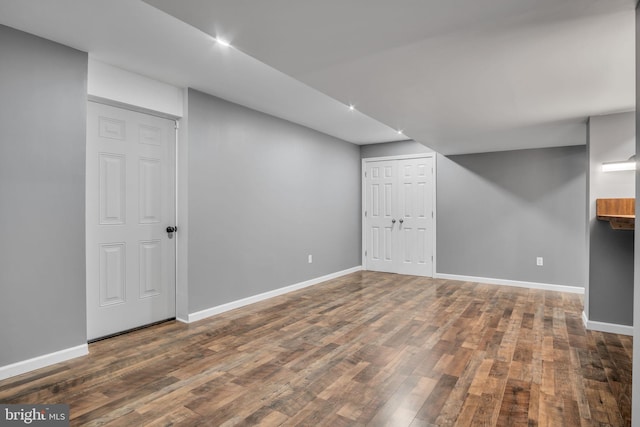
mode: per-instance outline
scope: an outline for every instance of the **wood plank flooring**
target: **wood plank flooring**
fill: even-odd
[[[188,325],[173,321],[89,345],[90,355],[0,382],[0,403],[69,403],[73,425],[102,426],[229,426],[233,425],[308,426],[630,426],[632,337],[585,331],[581,320],[582,302],[580,295],[368,272],[360,272]]]

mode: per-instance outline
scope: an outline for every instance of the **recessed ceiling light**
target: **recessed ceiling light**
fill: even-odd
[[[397,130],[397,134],[402,135],[403,135],[403,130]]]
[[[350,111],[354,111],[355,110],[355,106],[353,105],[349,105],[349,109]]]
[[[217,36],[214,40],[219,44],[222,46],[226,47],[230,47],[231,46],[230,43],[223,39],[218,37]]]

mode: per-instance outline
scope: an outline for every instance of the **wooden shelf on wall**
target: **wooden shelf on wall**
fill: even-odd
[[[607,199],[596,199],[596,214],[598,220],[607,221],[610,223],[611,228],[618,230],[635,230],[635,198],[611,198]]]

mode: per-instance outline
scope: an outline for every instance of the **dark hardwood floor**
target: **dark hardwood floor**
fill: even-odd
[[[69,403],[73,425],[144,426],[188,425],[351,426],[630,426],[632,338],[627,336],[585,331],[581,320],[582,302],[580,295],[368,272],[360,272],[188,325],[173,321],[89,345],[90,355],[0,382],[0,403]]]

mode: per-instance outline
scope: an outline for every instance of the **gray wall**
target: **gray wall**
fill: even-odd
[[[24,360],[86,343],[85,258],[85,141],[87,54],[0,25],[0,174],[0,283],[2,291],[0,298],[0,366]]]
[[[586,195],[586,146],[568,147],[486,153],[445,157],[437,154],[437,273],[461,275],[582,287],[585,283],[586,261],[585,213]],[[395,148],[392,143],[361,146],[362,158],[424,152],[423,147],[414,142],[412,152],[409,144]],[[544,257],[544,267],[537,267],[534,259],[538,256]]]
[[[433,153],[433,150],[413,140],[405,140],[407,141],[390,142],[386,143],[363,145],[360,148],[361,158],[369,158],[389,156],[429,153]]]
[[[634,171],[602,172],[602,162],[625,160],[635,152],[635,112],[593,117],[589,121],[588,143],[589,173],[588,185],[589,241],[588,287],[586,287],[585,310],[588,320],[624,325],[633,325],[634,232],[628,231],[612,230],[608,222],[598,221],[596,217],[596,199],[603,198],[635,197],[635,176]]]
[[[607,222],[599,221],[592,221],[590,229],[589,283],[588,288],[589,300],[588,319],[594,321],[633,326],[634,244],[634,233],[630,231],[618,231],[612,230]]]
[[[636,367],[640,367],[640,344],[633,346],[633,365],[636,369],[632,370],[633,379],[632,384],[632,424],[636,425],[640,424],[640,370]],[[634,254],[634,307],[633,311],[634,339],[634,343],[640,343],[640,250]],[[636,36],[635,40],[636,52],[636,106],[640,106],[640,10],[637,5],[636,10]],[[640,127],[640,118],[638,108],[636,108],[635,117],[636,129],[635,133],[636,139],[636,153],[640,153],[640,136],[638,130]],[[640,171],[636,171],[635,183],[636,207],[636,212],[640,212],[640,195],[638,190],[640,189]],[[635,233],[635,245],[640,248],[640,232]],[[640,219],[636,218],[636,229],[640,230]]]
[[[438,157],[437,170],[437,271],[443,273],[583,287],[585,283],[586,259],[585,240],[586,168],[587,162],[585,145],[568,147],[511,151],[444,157]],[[544,258],[544,267],[535,266],[538,255]]]
[[[188,135],[189,176],[188,227],[189,313],[361,265],[360,178],[359,147],[309,129],[190,89],[188,99],[189,130]],[[308,265],[307,254],[313,254],[313,263]]]

